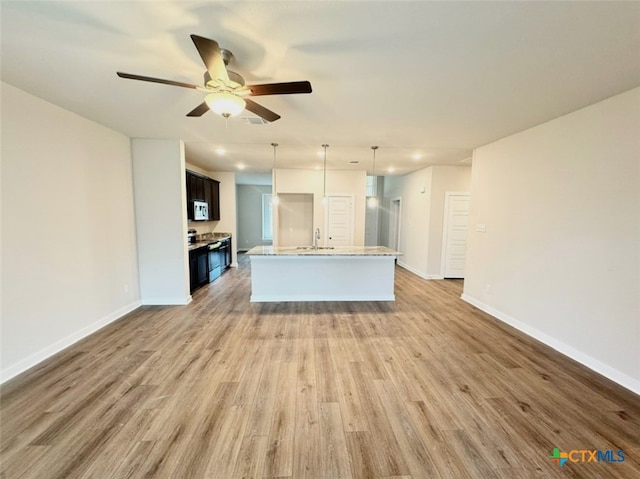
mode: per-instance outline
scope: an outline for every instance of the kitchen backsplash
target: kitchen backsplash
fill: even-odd
[[[202,241],[206,241],[217,237],[224,236],[231,236],[231,233],[226,232],[214,231],[210,231],[203,228],[195,229],[197,228],[188,228],[191,230],[195,230],[196,232],[195,238],[197,242]]]

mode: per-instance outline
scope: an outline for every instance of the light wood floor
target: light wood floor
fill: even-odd
[[[185,307],[143,307],[3,386],[1,393],[1,469],[3,478],[260,478],[510,478],[550,477],[623,478],[640,477],[640,398],[460,301],[461,281],[426,281],[397,268],[395,303],[300,303],[250,304],[249,264],[243,256],[239,266],[196,294],[193,302]],[[623,463],[567,463],[561,468],[549,459],[555,446],[566,452],[575,449],[625,450]]]

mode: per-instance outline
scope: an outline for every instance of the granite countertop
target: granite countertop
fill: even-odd
[[[248,251],[246,255],[265,256],[399,256],[403,253],[381,246],[346,246],[330,248],[322,247],[315,249],[310,246],[306,246],[298,247],[294,246],[286,247],[262,246],[256,246]]]
[[[231,238],[231,233],[213,233],[211,234],[205,234],[200,237],[195,243],[188,244],[188,251],[192,251],[209,245],[218,241]]]

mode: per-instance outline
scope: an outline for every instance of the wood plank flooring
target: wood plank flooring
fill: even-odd
[[[622,478],[640,477],[640,398],[461,301],[462,281],[425,281],[398,267],[395,303],[294,303],[250,304],[250,270],[247,257],[240,256],[240,266],[196,293],[190,306],[141,308],[2,386],[0,394],[0,473],[2,478],[388,478],[528,478],[533,477]],[[549,459],[555,447],[561,450],[624,450],[625,462],[567,463],[561,468]]]

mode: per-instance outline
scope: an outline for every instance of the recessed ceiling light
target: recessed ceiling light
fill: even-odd
[[[237,167],[238,170],[243,170],[245,169],[245,165],[243,164],[238,164]]]
[[[226,150],[222,148],[217,148],[215,151],[218,155],[222,156],[226,154]]]
[[[418,160],[422,159],[423,155],[420,153],[414,153],[412,156],[412,157],[414,160]]]
[[[319,151],[316,153],[318,157],[323,157],[324,153],[323,151]]]
[[[392,167],[388,167],[387,170],[388,173],[392,173],[396,170]]]
[[[314,169],[317,171],[321,170],[321,166],[320,165],[316,165]]]

